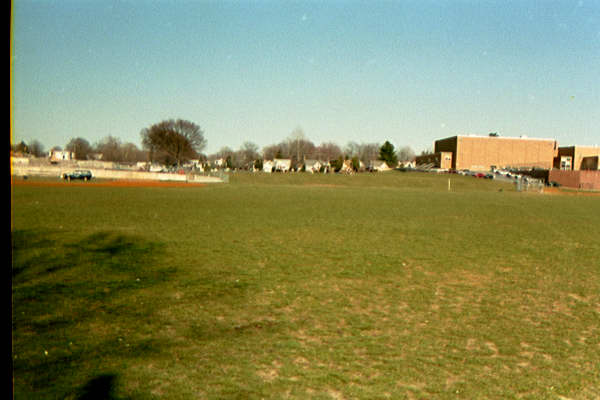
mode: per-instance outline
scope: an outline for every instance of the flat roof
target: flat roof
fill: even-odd
[[[576,148],[583,149],[600,149],[600,146],[579,145],[569,145],[567,146],[559,146],[559,149],[578,149]]]
[[[548,141],[552,141],[556,142],[556,139],[546,138],[535,138],[526,136],[514,137],[497,136],[481,135],[467,134],[469,135],[458,135],[452,136],[445,138],[436,140],[436,141],[457,138],[474,138],[497,139],[501,139],[522,140],[531,140]]]

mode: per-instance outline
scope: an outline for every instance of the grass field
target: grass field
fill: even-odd
[[[594,399],[600,396],[600,196],[567,196],[515,192],[510,185],[454,175],[448,191],[448,175],[391,172],[382,174],[313,176],[308,174],[232,175],[230,183],[184,188],[81,186],[12,185],[12,360],[15,398],[206,399],[457,399]]]

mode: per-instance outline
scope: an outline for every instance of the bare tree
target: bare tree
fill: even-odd
[[[285,151],[280,144],[274,144],[264,147],[262,151],[263,155],[263,158],[267,160],[272,160],[276,158],[286,158],[288,154],[283,152]]]
[[[366,164],[370,162],[378,159],[379,155],[380,145],[377,143],[364,143],[360,145],[359,155],[359,159]]]
[[[171,119],[160,122],[142,130],[141,134],[143,146],[149,153],[152,159],[160,160],[167,164],[178,165],[187,160],[198,157],[198,153],[205,149],[206,143],[203,132],[200,127],[192,122],[180,119],[176,120]]]
[[[124,143],[120,148],[120,155],[121,161],[132,163],[140,161],[145,161],[147,157],[146,153],[140,149],[133,143]]]
[[[93,152],[92,147],[87,140],[80,137],[74,138],[69,141],[65,148],[66,150],[75,154],[75,159],[80,160],[84,160],[88,159],[88,156]]]
[[[110,161],[117,162],[121,161],[121,150],[120,152],[121,143],[119,139],[115,137],[111,136],[107,136],[97,143],[96,143],[94,147],[96,152],[102,154],[102,159],[105,161]]]
[[[341,148],[336,144],[332,142],[324,142],[319,145],[315,150],[316,156],[315,158],[325,161],[330,161],[338,158],[343,155]]]
[[[107,136],[94,145],[93,151],[102,154],[102,159],[105,161],[133,163],[139,161],[143,161],[147,160],[147,154],[132,143],[128,143],[122,144],[120,139],[113,136]],[[91,150],[89,154],[91,154]]]
[[[23,141],[17,144],[11,146],[11,151],[15,151],[30,154],[36,157],[42,157],[45,155],[43,145],[37,140],[33,140],[29,145]]]
[[[227,146],[224,146],[216,153],[214,158],[217,159],[224,159],[233,154],[234,152],[234,150]]]
[[[412,148],[408,146],[404,146],[397,150],[397,152],[398,160],[403,161],[412,161],[415,157],[416,155]]]
[[[358,157],[360,153],[360,146],[357,142],[351,141],[347,143],[347,144],[344,148],[344,152],[347,157],[349,158]]]
[[[42,144],[37,140],[33,140],[30,144],[29,149],[30,147],[30,153],[36,157],[43,157],[45,154],[44,148]]]
[[[289,149],[289,158],[292,158],[296,163],[305,158],[315,150],[315,145],[308,139],[301,127],[297,127],[290,135],[287,140],[287,144]]]
[[[254,164],[255,161],[260,158],[258,151],[259,147],[254,143],[249,141],[245,141],[238,152],[238,157],[240,160],[243,167],[248,167]]]
[[[238,162],[238,153],[229,147],[228,146],[224,146],[217,152],[213,154],[208,157],[209,160],[213,166],[219,166],[225,168],[225,167],[230,168],[237,168]],[[217,165],[217,160],[221,160],[225,163]]]

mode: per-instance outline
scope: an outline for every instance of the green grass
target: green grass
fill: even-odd
[[[600,197],[546,195],[515,192],[510,185],[454,175],[448,192],[448,175],[391,172],[350,176],[294,174],[232,174],[229,184],[182,188],[37,187],[16,185],[12,189],[12,311],[14,398],[81,398],[100,393],[111,399],[190,398],[290,399],[465,398],[593,399],[600,394]]]

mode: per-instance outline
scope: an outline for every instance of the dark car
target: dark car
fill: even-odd
[[[92,179],[92,172],[88,170],[76,170],[71,172],[65,173],[62,174],[62,179],[68,180],[68,181],[72,180],[79,179],[86,181]]]

